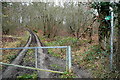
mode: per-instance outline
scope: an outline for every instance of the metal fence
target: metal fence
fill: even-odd
[[[18,67],[30,69],[37,70],[45,71],[49,72],[58,73],[63,73],[65,72],[57,71],[49,70],[37,68],[37,53],[38,49],[43,48],[65,48],[66,50],[66,71],[69,71],[70,73],[71,69],[71,47],[69,46],[50,46],[48,47],[25,47],[11,48],[0,48],[0,50],[14,49],[35,49],[35,61],[36,59],[35,65],[36,67],[35,68],[33,67],[24,66],[13,64],[11,64],[0,62],[0,64],[5,65]]]

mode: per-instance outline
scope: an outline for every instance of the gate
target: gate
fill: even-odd
[[[48,47],[25,47],[11,48],[0,48],[0,50],[14,49],[35,49],[35,65],[36,67],[20,66],[22,65],[11,64],[0,62],[1,65],[13,66],[18,67],[30,69],[34,70],[47,71],[48,72],[59,73],[63,74],[65,72],[57,71],[56,71],[44,69],[37,68],[37,53],[38,49],[43,48],[65,48],[66,50],[66,71],[69,71],[70,73],[71,69],[71,65],[72,67],[71,60],[71,47],[69,46],[50,46]]]

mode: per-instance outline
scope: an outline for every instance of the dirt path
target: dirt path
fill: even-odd
[[[49,54],[48,53],[47,49],[38,49],[37,56],[38,54],[38,60],[37,58],[38,65],[37,63],[37,68],[44,69],[59,71],[65,71],[66,64],[65,66],[66,61],[60,58],[56,57],[54,57]],[[31,73],[35,70],[23,69],[19,68],[10,66],[10,67],[7,68],[3,74],[3,78],[12,77],[16,78],[16,77],[20,72],[20,74],[27,73]],[[77,65],[73,64],[72,65],[73,71],[77,76],[79,78],[90,78],[92,77],[90,73],[86,70],[85,70],[82,68],[77,67]],[[41,78],[56,78],[60,77],[61,74],[48,72],[42,71],[38,71],[38,77]],[[40,47],[43,46],[44,46],[39,39],[38,36],[31,31],[29,29],[29,31],[32,36],[33,33],[34,37],[33,35],[32,37],[32,43],[35,44]],[[21,63],[22,65],[26,65],[30,66],[30,64],[34,67],[35,67],[34,63],[29,63],[30,62],[26,63]],[[16,70],[17,68],[17,72],[10,72],[11,70],[14,71]],[[54,67],[50,65],[56,65],[59,67]],[[20,64],[21,60],[20,61],[19,63],[12,63],[15,64]],[[22,53],[22,55],[24,51],[25,52],[24,50]],[[31,42],[30,40],[29,44]],[[24,53],[23,57],[25,55]],[[29,46],[28,44],[27,46]],[[18,58],[17,60],[19,60]],[[20,69],[22,70],[19,70]]]
[[[59,71],[65,71],[65,66],[66,68],[65,62],[66,64],[65,60],[63,60],[59,58],[54,57],[49,54],[48,55],[47,49],[39,49],[38,52],[38,60],[39,58],[38,63],[38,68],[47,69]],[[77,65],[73,64],[72,63],[73,67],[73,72],[76,73],[76,76],[77,74],[78,78],[91,78],[92,77],[90,73],[87,71],[81,68],[77,67]],[[55,78],[56,76],[56,78],[60,76],[60,74],[56,73],[52,73],[48,72],[38,71],[38,74],[40,78]],[[44,46],[42,42],[41,44],[41,40],[40,42],[39,38],[35,38],[38,40],[36,40],[39,47]],[[61,68],[54,68],[49,65],[54,65],[55,64]],[[37,35],[35,36],[37,37]]]
[[[16,72],[17,67],[9,66],[8,66],[6,70],[3,72],[2,73],[0,76],[0,79],[5,78],[11,78]],[[20,53],[19,52],[18,56],[10,63],[13,64],[19,65],[20,64],[22,60],[25,55],[25,52],[28,50],[26,49],[22,49]],[[32,40],[31,33],[30,36],[25,46],[26,47],[28,47],[30,44]]]

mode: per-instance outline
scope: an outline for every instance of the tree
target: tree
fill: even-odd
[[[106,49],[106,45],[109,45],[107,44],[109,40],[106,39],[109,39],[110,35],[110,20],[106,20],[105,18],[109,16],[110,16],[110,11],[109,6],[111,5],[110,2],[94,2],[92,5],[92,6],[95,10],[96,8],[98,13],[99,17],[98,15],[98,20],[100,23],[100,25],[98,29],[100,30],[98,30],[99,40],[99,44],[100,44],[102,49]]]
[[[3,14],[2,18],[2,22],[3,34],[8,34],[13,33],[16,28],[19,27],[20,27],[21,23],[20,22],[21,18],[20,20],[21,16],[20,12],[21,13],[22,13],[21,6],[23,4],[19,3],[12,3],[2,2],[2,16]]]
[[[65,8],[67,12],[66,13],[66,17],[65,15],[66,19],[65,17],[66,21],[66,25],[68,29],[68,32],[74,36],[75,36],[78,40],[81,36],[83,32],[83,34],[89,32],[88,29],[90,25],[91,27],[91,22],[93,21],[93,17],[92,19],[91,15],[92,17],[91,10],[86,10],[87,7],[85,7],[89,5],[81,3],[80,2],[76,3],[71,3],[73,2],[69,3],[66,3],[64,4],[68,6],[65,6]],[[90,33],[93,33],[91,31],[93,30],[90,30]],[[91,39],[91,35],[89,35],[90,37]]]
[[[116,54],[117,52],[116,57],[116,65],[117,71],[119,71],[120,73],[120,0],[119,3],[117,3],[116,7],[117,5],[117,10],[116,10],[118,15],[117,16],[118,21],[116,27],[117,25],[117,34],[118,32],[117,37],[117,43],[116,46],[117,44],[116,50],[117,50]]]
[[[111,7],[115,10],[113,10],[115,15],[117,15],[117,17],[113,16],[115,17],[114,20],[115,18],[114,23],[115,24],[116,22],[116,25],[114,25],[115,27],[115,32],[117,33],[117,37],[115,33],[114,36],[115,34],[114,39],[117,39],[117,44],[115,43],[116,41],[114,41],[113,45],[114,43],[115,47],[114,45],[114,49],[115,51],[116,48],[117,51],[116,52],[114,51],[114,56],[115,54],[116,56],[115,57],[113,56],[111,57],[114,57],[113,61],[114,61],[113,64],[114,62],[113,66],[116,68],[113,70],[118,69],[116,70],[120,72],[120,65],[119,67],[120,63],[119,64],[120,60],[120,50],[119,52],[120,48],[120,1],[119,3],[115,3],[114,1],[114,3],[106,2],[96,2],[98,3],[94,3],[93,2],[92,7],[98,10],[100,20],[99,33],[99,42],[102,47],[102,43],[101,45],[102,42],[103,44],[102,39],[104,42],[106,37],[108,39],[107,42],[109,41],[110,34],[110,30],[111,30],[109,26],[110,26],[111,22],[110,24],[110,20],[109,17],[111,12],[110,11],[109,7]],[[106,44],[109,45],[109,44],[110,43]],[[105,47],[104,49],[106,49]],[[102,27],[103,26],[105,27]],[[117,65],[114,65],[115,64]]]

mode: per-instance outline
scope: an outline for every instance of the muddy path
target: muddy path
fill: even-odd
[[[4,70],[3,70],[0,76],[0,79],[5,78],[9,78],[13,77],[14,74],[17,73],[17,67],[9,66]],[[24,59],[25,54],[27,51],[27,49],[21,49],[18,53],[17,57],[10,63],[12,64],[16,64],[17,65],[21,64],[23,57]],[[29,47],[29,46],[33,40],[33,38],[32,34],[30,34],[28,39],[24,47]]]
[[[53,57],[53,56],[49,54],[47,49],[38,49],[38,54],[37,52],[38,56],[38,66],[37,67],[39,68],[52,70],[59,71],[65,71],[66,65],[65,66],[66,61],[62,59],[57,57]],[[88,71],[82,68],[78,67],[76,66],[78,65],[72,64],[73,71],[76,75],[78,78],[91,78],[92,76]],[[57,78],[62,74],[48,72],[38,71],[38,74],[39,78]],[[34,34],[36,38],[35,37],[38,46],[41,47],[41,46],[45,46],[40,40],[37,35],[33,33]],[[49,65],[54,65],[54,64],[58,66],[60,67],[58,68],[52,67]]]
[[[37,68],[44,69],[59,71],[63,71],[64,72],[66,67],[65,63],[67,62],[63,59],[57,57],[53,57],[53,56],[49,54],[47,49],[40,49],[42,48],[38,49],[37,54],[38,55],[37,58]],[[48,72],[44,71],[39,71],[27,69],[19,68],[11,66],[8,66],[6,70],[5,69],[0,77],[1,79],[4,78],[18,78],[16,77],[24,74],[33,74],[31,73],[36,72],[38,73],[38,77],[41,78],[59,78],[61,74],[57,73]],[[32,67],[36,67],[35,64],[35,62],[24,62],[23,58],[25,58],[27,50],[28,49],[24,49],[20,51],[18,56],[10,63],[14,64],[28,66]],[[28,32],[29,30],[30,36],[25,46],[25,47],[29,47],[31,43],[32,45],[33,43],[33,45],[38,47],[45,46],[40,40],[38,36],[34,33],[31,30],[27,29]],[[77,66],[76,64],[72,64],[73,71],[79,79],[80,78],[90,78],[92,77],[91,73],[90,73],[86,70]],[[50,65],[56,65],[60,67],[54,67]],[[35,50],[33,53],[30,54],[33,54],[34,54]],[[33,59],[35,56],[33,55]]]

